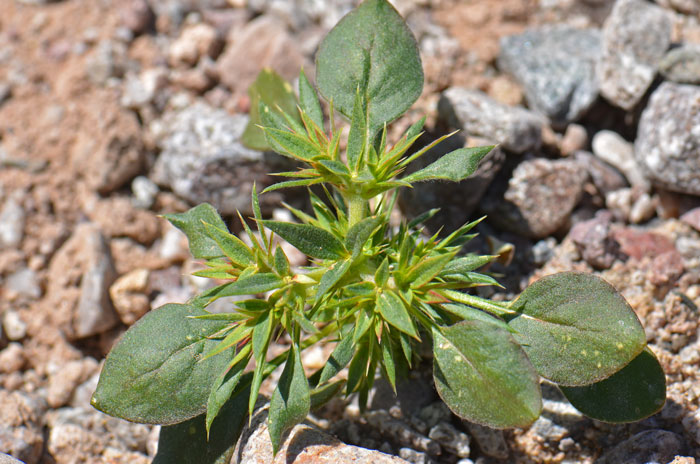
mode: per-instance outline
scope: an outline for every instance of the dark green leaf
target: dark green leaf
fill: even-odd
[[[326,294],[331,289],[336,285],[349,269],[352,262],[348,260],[344,260],[336,263],[325,273],[323,275],[319,283],[314,301],[314,304],[318,303]]]
[[[222,408],[230,398],[234,390],[238,384],[246,366],[246,362],[239,362],[233,367],[222,373],[213,385],[207,402],[206,423],[206,428],[207,434],[211,434],[211,425],[220,412]]]
[[[335,160],[319,160],[318,163],[332,173],[342,178],[349,178],[350,172],[345,164],[339,161]]]
[[[346,394],[353,393],[361,383],[367,373],[369,358],[370,354],[368,344],[366,340],[359,341],[358,349],[352,358],[348,370],[348,375],[346,387]]]
[[[426,117],[424,115],[421,119],[408,128],[405,134],[405,138],[409,141],[420,134],[426,121]]]
[[[280,153],[304,161],[308,161],[319,154],[318,148],[303,136],[299,135],[283,130],[265,127],[264,131],[273,148],[278,149],[281,147],[283,151]]]
[[[299,83],[299,88],[300,106],[311,118],[314,123],[321,129],[323,128],[323,115],[319,99],[313,87],[309,81],[303,70],[300,72]]]
[[[471,320],[453,325],[442,330],[433,329],[434,373],[435,384],[439,394],[452,411],[463,419],[496,428],[529,426],[539,415],[542,407],[538,376],[521,348],[509,333],[495,324],[478,320]]]
[[[391,386],[396,394],[396,364],[394,360],[394,355],[390,336],[382,337],[381,347],[383,364],[384,370],[386,374]]]
[[[454,260],[453,260],[444,267],[440,275],[458,274],[462,274],[473,271],[489,263],[494,257],[490,255],[477,255],[471,254]]]
[[[355,347],[353,337],[348,335],[339,342],[334,349],[322,370],[318,384],[323,384],[324,383],[333,377],[348,364],[353,356]]]
[[[443,304],[441,307],[451,313],[458,316],[463,320],[468,321],[476,320],[489,323],[494,324],[501,328],[510,332],[512,329],[501,319],[491,315],[485,312],[465,305],[457,304]]]
[[[369,110],[370,133],[374,134],[386,123],[390,122],[405,112],[421,94],[423,83],[423,75],[418,48],[414,37],[396,10],[385,0],[366,0],[358,8],[347,15],[331,30],[322,43],[317,54],[317,84],[322,94],[329,100],[333,100],[336,109],[351,118],[358,86],[364,90],[370,103]]]
[[[139,423],[162,424],[171,424],[184,421],[203,413],[213,382],[227,367],[234,353],[216,356],[200,362],[201,355],[216,345],[217,341],[206,338],[227,326],[229,322],[197,319],[188,317],[207,314],[203,310],[189,305],[169,304],[148,313],[126,332],[107,357],[91,404],[98,409],[110,415]]]
[[[270,436],[274,454],[278,453],[282,440],[283,434],[288,430],[305,419],[309,412],[311,403],[309,385],[302,366],[299,351],[296,345],[293,345],[277,386],[271,398],[268,420]]]
[[[520,313],[507,323],[518,332],[516,339],[521,343],[532,363],[542,376],[558,384],[570,386],[587,385],[608,377],[626,365],[640,353],[646,344],[645,333],[633,310],[619,293],[607,282],[590,274],[567,272],[545,277],[527,287],[512,306]]]
[[[325,404],[340,392],[345,384],[345,379],[339,379],[339,380],[314,388],[311,392],[310,397],[312,410],[319,408]]]
[[[342,243],[331,233],[323,229],[307,224],[298,224],[274,221],[263,221],[263,224],[282,238],[304,253],[314,258],[323,259],[336,259],[344,257],[347,253]]]
[[[252,415],[258,395],[266,362],[266,356],[270,341],[273,327],[273,318],[269,311],[260,315],[253,330],[251,341],[253,349],[253,356],[256,364],[253,376],[249,400],[249,414]]]
[[[633,360],[626,366],[610,377],[591,385],[576,387],[560,387],[567,399],[580,411],[587,416],[597,420],[615,423],[639,421],[657,412],[663,407],[666,396],[666,389],[665,376],[662,368],[652,351],[647,347]]]
[[[345,241],[345,246],[352,254],[353,259],[360,255],[365,244],[376,230],[383,222],[383,218],[379,216],[372,216],[364,219],[357,223],[348,230]]]
[[[324,182],[324,178],[311,178],[307,179],[302,179],[289,181],[285,181],[274,184],[269,186],[262,191],[265,193],[285,188],[299,187],[304,186],[309,186],[317,184]]]
[[[380,288],[384,287],[388,281],[389,275],[389,265],[388,258],[386,256],[375,272],[374,279],[375,285]]]
[[[204,223],[207,223],[222,230],[226,230],[226,226],[215,208],[207,203],[204,203],[190,209],[186,213],[167,214],[163,216],[187,236],[191,253],[196,258],[208,259],[222,257],[224,253],[215,241],[209,237],[206,229]]]
[[[218,246],[223,252],[225,256],[229,258],[232,262],[237,264],[242,267],[246,267],[254,264],[255,262],[253,255],[248,246],[235,236],[224,230],[208,223],[204,222],[205,229],[208,236],[215,241]]]
[[[242,277],[235,281],[225,285],[216,293],[215,297],[223,297],[241,295],[253,295],[262,293],[282,287],[284,283],[282,279],[273,273],[262,273],[253,275],[246,277]]]
[[[387,322],[401,331],[415,338],[419,338],[417,332],[408,310],[401,299],[392,290],[386,290],[379,294],[376,301],[377,306],[382,316]]]
[[[229,464],[247,416],[246,409],[247,389],[245,389],[225,403],[214,421],[208,439],[207,434],[204,414],[174,425],[162,427],[159,436],[157,453],[152,464]]]
[[[402,179],[403,180],[411,183],[439,179],[447,180],[458,182],[467,178],[475,172],[480,161],[492,150],[493,146],[487,146],[483,147],[462,148],[446,154],[436,161],[428,166]]]
[[[275,251],[275,256],[274,254],[275,262],[275,269],[278,274],[282,276],[288,275],[290,272],[290,264],[286,255],[283,250],[281,246],[278,246]]]
[[[259,108],[261,103],[270,108],[281,117],[278,107],[284,112],[293,117],[298,117],[297,106],[297,101],[291,86],[280,76],[269,68],[265,68],[259,74],[255,82],[249,87],[248,92],[251,101],[249,121],[241,139],[246,146],[258,150],[270,150],[270,146],[267,142],[263,130],[258,126],[262,124]]]
[[[409,283],[412,289],[419,288],[432,280],[444,268],[446,264],[450,262],[454,256],[454,253],[446,253],[444,254],[423,259],[410,269],[405,279],[407,283]]]
[[[351,121],[350,131],[349,132],[346,152],[349,167],[353,172],[357,172],[361,157],[366,147],[368,137],[367,116],[367,101],[364,93],[358,87],[355,98]]]

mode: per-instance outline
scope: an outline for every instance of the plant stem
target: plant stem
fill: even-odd
[[[454,301],[483,310],[492,314],[499,316],[512,315],[518,313],[515,311],[507,309],[491,301],[472,295],[452,290],[442,290],[441,293],[446,297]]]
[[[348,229],[354,225],[362,220],[365,216],[366,204],[367,202],[359,195],[349,195],[346,198],[346,202],[348,205],[349,216],[348,221]]]

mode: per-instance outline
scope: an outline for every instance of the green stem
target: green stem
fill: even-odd
[[[446,297],[454,301],[483,310],[492,314],[499,316],[503,316],[517,314],[517,312],[506,308],[496,303],[473,295],[451,290],[442,290],[441,293]]]
[[[349,216],[348,221],[348,229],[354,225],[364,219],[366,210],[366,206],[367,202],[359,195],[348,195],[346,198],[346,202],[348,205]]]

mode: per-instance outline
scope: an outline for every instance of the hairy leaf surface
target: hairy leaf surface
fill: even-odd
[[[645,333],[636,315],[624,298],[608,283],[594,275],[572,272],[565,272],[544,277],[528,287],[512,305],[520,313],[507,323],[517,331],[516,339],[520,342],[540,375],[558,384],[572,386],[587,385],[608,377],[626,365],[640,353],[646,344]]]

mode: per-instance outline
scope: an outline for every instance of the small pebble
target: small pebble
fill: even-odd
[[[7,310],[4,314],[2,323],[4,331],[8,339],[14,341],[19,340],[25,337],[27,332],[27,324],[22,319],[18,312],[11,310]]]

